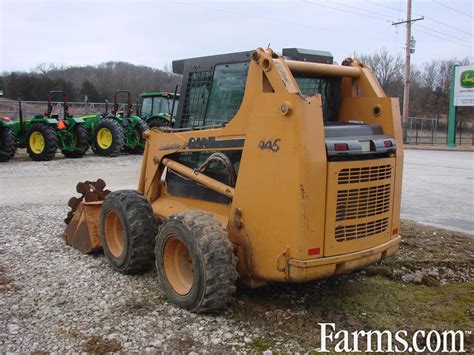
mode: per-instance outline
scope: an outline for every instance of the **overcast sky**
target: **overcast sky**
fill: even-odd
[[[353,0],[263,1],[224,1],[80,0],[0,0],[0,71],[29,70],[42,63],[53,63],[59,65],[93,65],[108,61],[123,61],[160,68],[174,59],[248,50],[269,45],[278,51],[285,47],[293,47],[329,50],[338,62],[355,53],[370,53],[384,47],[393,53],[404,53],[405,26],[393,26],[391,22],[406,18],[406,0],[379,0],[357,1]],[[413,0],[413,18],[424,16],[425,20],[416,22],[412,27],[416,43],[416,52],[411,59],[417,65],[431,60],[470,56],[473,60],[474,0]]]

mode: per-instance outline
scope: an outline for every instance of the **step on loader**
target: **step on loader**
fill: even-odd
[[[237,282],[253,287],[259,287],[271,282],[301,283],[349,272],[384,259],[395,253],[399,246],[400,205],[403,153],[398,99],[387,97],[371,71],[356,59],[345,59],[340,66],[333,63],[331,53],[288,48],[279,55],[272,50],[259,48],[253,51],[173,61],[173,72],[184,75],[175,127],[145,131],[146,143],[137,190],[113,191],[88,212],[96,217],[87,215],[87,202],[80,202],[69,223],[96,218],[99,228],[87,228],[82,238],[99,240],[111,267],[124,274],[137,273],[155,267],[168,300],[193,312],[205,312],[223,308],[231,301]]]

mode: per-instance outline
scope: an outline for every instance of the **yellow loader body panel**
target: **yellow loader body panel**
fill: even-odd
[[[212,213],[227,231],[236,251],[240,280],[252,286],[258,286],[269,281],[304,282],[356,269],[380,260],[394,253],[398,247],[400,239],[398,235],[403,158],[402,138],[398,100],[386,97],[371,71],[355,60],[344,66],[290,61],[277,56],[270,50],[254,50],[249,66],[244,96],[237,113],[224,127],[198,130],[168,131],[151,130],[144,133],[147,139],[138,190],[143,193],[152,205],[154,213],[164,219],[178,212],[190,210],[203,210]],[[396,146],[391,152],[383,155],[351,159],[329,159],[322,108],[324,103],[320,94],[303,96],[294,78],[295,73],[341,77],[341,101],[337,121],[348,124],[356,117],[363,117],[366,125],[372,124],[380,126],[384,134],[390,136]],[[242,152],[235,186],[227,185],[172,159],[177,154],[203,152],[230,152],[238,149]],[[170,191],[167,175],[172,171],[228,198],[228,203],[219,203],[176,195]],[[236,142],[243,142],[242,146],[236,149]]]

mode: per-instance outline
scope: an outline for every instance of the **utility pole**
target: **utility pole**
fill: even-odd
[[[405,46],[406,51],[405,64],[404,90],[403,97],[402,123],[403,131],[403,137],[404,143],[407,143],[407,129],[409,110],[409,104],[411,69],[410,61],[411,57],[411,27],[412,23],[416,21],[423,20],[424,17],[413,19],[411,17],[412,4],[412,0],[407,0],[407,16],[406,21],[402,21],[393,23],[391,24],[394,25],[406,24],[406,42]]]

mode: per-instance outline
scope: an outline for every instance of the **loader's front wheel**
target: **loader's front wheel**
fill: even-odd
[[[211,214],[199,211],[189,211],[176,214],[165,220],[158,233],[155,247],[156,265],[162,287],[169,301],[181,307],[194,312],[208,312],[223,308],[232,300],[232,295],[236,289],[235,284],[238,275],[236,269],[236,258],[226,232],[221,225]]]
[[[100,223],[100,236],[106,258],[110,264],[115,270],[125,274],[133,274],[145,271],[153,266],[154,262],[154,238],[156,234],[156,225],[152,209],[146,198],[140,192],[133,190],[120,190],[111,193],[107,196],[101,208]]]

